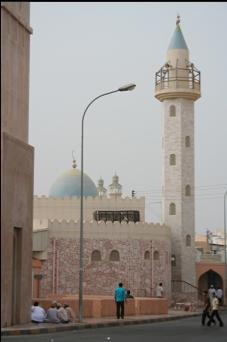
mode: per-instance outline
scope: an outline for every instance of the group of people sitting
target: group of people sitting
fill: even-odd
[[[35,301],[31,308],[31,321],[34,323],[65,323],[74,322],[75,320],[75,316],[71,307],[67,304],[62,305],[61,303],[53,302],[52,303],[50,307],[47,311],[47,313],[39,304],[39,302]]]

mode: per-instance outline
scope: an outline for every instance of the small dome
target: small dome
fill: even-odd
[[[50,190],[49,195],[51,197],[74,197],[72,196],[80,197],[80,193],[81,189],[80,185],[81,181],[81,172],[77,169],[76,169],[74,164],[74,168],[62,174],[53,184]],[[93,181],[84,173],[84,183],[83,192],[85,197],[91,196],[95,198],[98,194],[97,189]]]

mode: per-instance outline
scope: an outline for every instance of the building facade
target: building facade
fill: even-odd
[[[30,2],[1,2],[1,109],[2,120],[1,125],[1,236],[1,289],[2,293],[1,308],[1,323],[3,327],[15,324],[30,322],[31,289],[32,281],[31,265],[32,251],[33,187],[33,181],[34,155],[33,147],[28,144],[29,68],[30,35],[32,31],[29,25]]]
[[[84,294],[113,295],[114,288],[121,281],[136,296],[155,296],[155,288],[159,282],[163,282],[166,297],[171,298],[171,253],[170,230],[164,225],[144,223],[145,205],[145,198],[122,198],[122,187],[119,183],[119,177],[115,174],[109,188],[109,195],[105,190],[103,180],[98,182],[97,191],[100,195],[93,197],[94,189],[88,176],[85,179],[84,187],[89,189],[88,196],[84,198]],[[80,170],[76,172],[67,172],[58,178],[62,188],[58,193],[58,197],[34,197],[33,246],[33,257],[41,261],[39,289],[41,297],[66,294],[78,294],[79,284],[80,212]],[[69,194],[66,198],[66,188],[70,183]],[[55,181],[55,188],[59,187]],[[70,196],[71,192],[75,196]]]

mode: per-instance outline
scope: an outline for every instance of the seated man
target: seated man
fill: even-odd
[[[50,307],[47,311],[47,315],[45,321],[45,322],[50,323],[60,323],[60,321],[58,317],[58,312],[56,306],[55,302],[54,304],[53,302]]]
[[[63,304],[58,303],[57,306],[58,315],[58,319],[59,319],[61,323],[68,323],[69,321],[68,316],[66,311],[62,305]]]
[[[34,304],[31,308],[31,321],[34,323],[40,323],[44,322],[44,321],[46,317],[46,315],[45,310],[41,307],[40,307],[38,302],[36,302],[38,301],[34,302]]]

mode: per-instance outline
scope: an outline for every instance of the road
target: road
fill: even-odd
[[[49,334],[13,336],[2,337],[1,341],[7,342],[108,342],[186,342],[227,342],[227,312],[222,312],[221,314],[225,327],[219,327],[219,325],[210,327],[200,325],[200,317],[195,317],[157,323],[138,325],[132,325],[117,327],[113,327],[73,331]],[[110,336],[110,340],[106,339]]]

